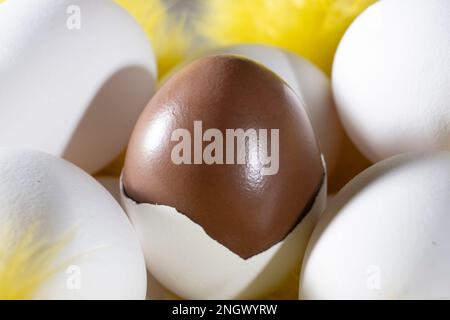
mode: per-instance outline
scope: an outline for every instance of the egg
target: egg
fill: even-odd
[[[243,56],[262,64],[276,73],[288,84],[302,101],[304,107],[308,113],[322,152],[323,152],[327,166],[327,171],[330,176],[333,175],[340,149],[342,136],[342,128],[339,121],[333,100],[330,81],[328,77],[316,66],[299,56],[295,54],[273,46],[254,44],[241,44],[218,49],[213,51],[212,54],[233,54]]]
[[[63,157],[91,173],[98,171],[113,160],[126,146],[135,122],[154,91],[156,74],[155,58],[145,34],[124,10],[110,0],[13,0],[0,4],[0,84],[0,146],[36,149]]]
[[[450,299],[450,278],[447,273],[450,268],[450,167],[450,152],[444,151],[435,152],[415,152],[398,155],[382,161],[367,169],[348,184],[339,192],[325,212],[313,233],[305,256],[300,283],[300,297],[304,299]]]
[[[356,19],[345,34],[338,48],[333,65],[332,80],[333,91],[339,115],[348,134],[365,156],[375,162],[403,152],[439,149],[448,150],[450,146],[450,62],[449,54],[450,50],[450,2],[446,0],[401,0],[397,1],[379,1],[370,7]]]
[[[140,117],[133,132],[127,151],[121,185],[122,202],[139,235],[149,271],[163,285],[180,297],[191,299],[224,299],[261,297],[275,289],[300,266],[307,240],[325,203],[326,191],[326,175],[324,162],[310,122],[302,103],[291,88],[273,72],[252,60],[232,55],[213,55],[198,60],[190,64],[169,79],[154,96]]]
[[[125,213],[108,192],[88,174],[66,161],[42,152],[0,148],[0,297],[6,299],[144,299],[146,294],[146,271],[144,258],[135,232]]]

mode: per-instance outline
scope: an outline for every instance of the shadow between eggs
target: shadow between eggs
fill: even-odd
[[[63,154],[64,158],[91,173],[99,171],[114,159],[125,149],[134,126],[140,114],[151,98],[154,88],[148,85],[154,82],[151,72],[143,67],[135,66],[129,66],[117,71],[106,80],[92,100],[89,106],[81,117]]]

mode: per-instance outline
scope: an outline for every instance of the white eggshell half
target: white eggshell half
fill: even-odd
[[[312,235],[304,261],[300,284],[300,297],[306,299],[450,299],[450,152],[443,152],[429,153],[413,153],[396,156],[383,161],[371,167],[359,175],[340,191],[322,217]]]
[[[291,87],[304,104],[316,134],[321,150],[325,157],[329,174],[332,174],[334,168],[336,163],[340,148],[342,134],[342,130],[335,107],[333,99],[330,81],[326,75],[318,68],[311,63],[299,56],[279,48],[270,46],[253,44],[243,44],[227,47],[225,47],[213,52],[215,54],[233,54],[240,55],[258,62],[275,72]]]
[[[136,235],[126,215],[119,205],[105,189],[89,175],[65,160],[37,151],[22,151],[0,148],[0,226],[9,228],[8,232],[18,239],[24,231],[37,226],[36,240],[47,243],[56,242],[66,239],[63,248],[51,267],[58,267],[58,271],[43,284],[32,298],[41,299],[144,299],[146,294],[146,271],[144,258]],[[73,284],[69,278],[74,275],[79,277]]]
[[[435,149],[450,150],[450,0],[398,0],[396,1],[379,1],[370,7],[356,19],[345,34],[339,46],[334,60],[332,80],[334,94],[339,114],[346,130],[353,141],[366,157],[374,162],[402,152]]]
[[[37,149],[63,157],[92,173],[97,171],[109,163],[125,148],[136,120],[154,91],[156,72],[155,59],[150,45],[144,33],[124,10],[109,0],[13,0],[0,4],[0,146]]]
[[[139,204],[126,196],[122,186],[122,203],[136,230],[141,241],[148,269],[158,281],[178,296],[189,299],[245,299],[260,298],[274,290],[284,280],[299,268],[303,257],[309,237],[320,215],[325,208],[327,189],[325,180],[311,210],[290,234],[282,241],[263,252],[246,260],[237,255],[207,235],[203,228],[175,209],[168,206],[148,204]]]

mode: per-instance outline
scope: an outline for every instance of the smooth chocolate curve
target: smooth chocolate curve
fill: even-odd
[[[271,71],[253,61],[241,57],[229,55],[217,55],[195,61],[170,78],[155,95],[138,120],[128,147],[123,174],[124,192],[136,202],[166,205],[174,208],[202,227],[208,235],[241,257],[247,259],[266,250],[284,239],[303,218],[311,208],[323,182],[325,174],[318,145],[308,116],[301,102],[289,86]],[[274,175],[261,175],[262,163],[230,164],[174,164],[171,158],[172,149],[178,142],[171,141],[172,132],[176,129],[188,129],[194,138],[194,121],[202,121],[203,132],[210,128],[217,128],[225,135],[226,129],[279,129],[279,172]],[[206,146],[211,142],[203,142],[202,147]],[[191,151],[194,159],[194,146]]]

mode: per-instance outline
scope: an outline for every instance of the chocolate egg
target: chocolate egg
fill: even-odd
[[[157,279],[178,295],[188,298],[220,298],[253,297],[272,288],[301,262],[305,244],[316,219],[315,215],[321,211],[325,192],[325,169],[319,148],[308,116],[299,99],[290,87],[274,73],[252,60],[230,55],[217,55],[198,60],[183,69],[166,82],[150,102],[138,121],[129,144],[123,172],[123,204],[140,234],[149,268]],[[276,259],[285,259],[285,264]]]

